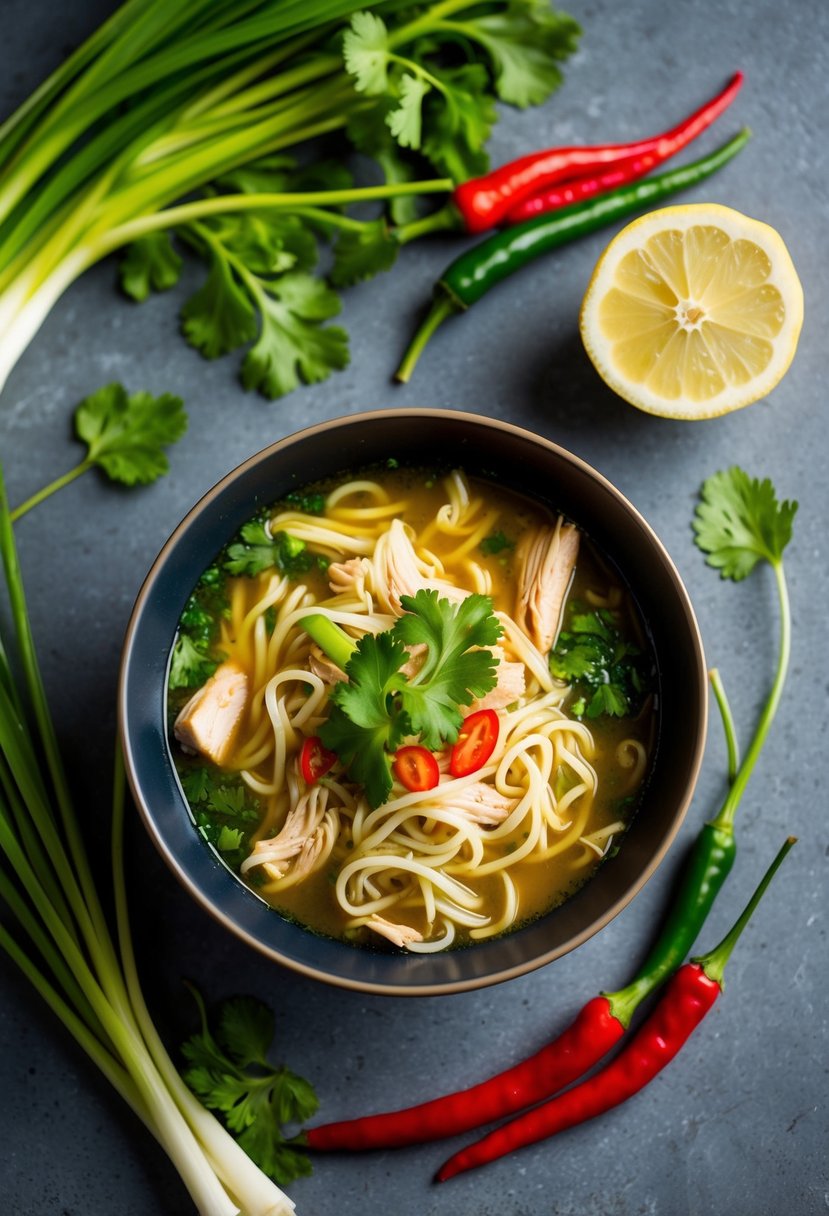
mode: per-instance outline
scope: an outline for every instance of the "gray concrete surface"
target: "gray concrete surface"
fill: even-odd
[[[829,9],[823,0],[665,3],[661,0],[580,0],[567,6],[584,25],[583,49],[566,69],[566,87],[540,111],[506,114],[491,143],[495,161],[549,142],[621,140],[651,131],[687,112],[741,66],[748,80],[734,108],[699,145],[708,149],[743,123],[755,136],[736,164],[685,198],[726,203],[773,224],[786,239],[806,289],[806,322],[795,364],[769,399],[723,419],[695,425],[640,416],[600,384],[580,346],[575,318],[589,274],[609,232],[565,249],[511,281],[437,336],[410,387],[392,387],[390,373],[433,280],[457,247],[439,239],[408,249],[392,273],[347,294],[344,313],[354,355],[348,371],[273,405],[240,390],[234,358],[206,364],[177,335],[176,317],[187,286],[136,308],[115,291],[113,263],[101,265],[70,290],[33,342],[0,400],[0,449],[14,503],[75,462],[70,411],[85,394],[109,380],[185,397],[191,431],[172,454],[173,474],[153,488],[126,494],[91,475],[20,523],[19,541],[45,675],[98,871],[105,876],[115,683],[122,633],[142,577],[173,524],[220,475],[261,446],[310,422],[368,408],[424,405],[476,410],[530,427],[588,459],[632,498],[667,544],[690,588],[711,663],[720,666],[744,740],[769,685],[777,629],[773,583],[764,571],[738,586],[721,583],[693,546],[689,524],[698,485],[710,472],[737,462],[802,503],[788,567],[795,623],[791,678],[777,723],[739,815],[739,862],[700,939],[704,949],[719,940],[785,833],[800,841],[731,961],[726,996],[673,1065],[640,1097],[602,1119],[438,1189],[429,1182],[443,1146],[320,1161],[312,1177],[290,1188],[302,1216],[810,1216],[829,1208],[827,1169],[826,736],[826,339],[829,305],[826,275]],[[624,982],[649,940],[686,846],[722,794],[725,755],[714,719],[695,804],[665,865],[629,908],[588,945],[541,971],[485,992],[411,1001],[371,998],[327,988],[277,968],[230,937],[191,902],[159,860],[135,818],[127,832],[132,912],[151,1007],[171,1046],[192,1029],[192,1011],[181,977],[193,978],[211,998],[252,991],[277,1009],[278,1054],[315,1083],[327,1118],[415,1100],[470,1083],[539,1047],[592,993]],[[0,957],[0,1211],[3,1216],[188,1216],[192,1204],[161,1153],[6,960]],[[0,109],[6,113],[110,9],[107,0],[1,0]]]

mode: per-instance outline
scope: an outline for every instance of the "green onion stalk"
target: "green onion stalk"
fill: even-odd
[[[313,209],[332,218],[343,205],[451,190],[449,179],[394,183],[363,189],[286,194],[197,194],[217,178],[260,158],[341,129],[372,102],[356,90],[335,39],[353,12],[367,8],[392,15],[399,7],[395,0],[364,4],[354,0],[212,0],[127,0],[0,128],[0,388],[56,301],[82,273],[114,250],[140,236],[213,215],[246,209]],[[444,0],[389,32],[389,48],[395,52],[423,33],[427,25],[469,5],[469,0]]]
[[[9,508],[0,470],[0,549],[12,624],[11,645],[0,639],[0,902],[11,916],[0,923],[0,944],[82,1048],[168,1153],[202,1216],[290,1216],[294,1204],[253,1162],[213,1115],[204,1108],[184,1084],[155,1029],[141,991],[129,928],[123,858],[124,770],[119,750],[116,757],[112,817],[112,859],[117,935],[112,939],[85,851],[46,698],[33,641]]]

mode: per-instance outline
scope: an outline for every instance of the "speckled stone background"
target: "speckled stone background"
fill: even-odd
[[[698,485],[716,469],[738,462],[802,504],[787,565],[795,620],[791,678],[778,720],[739,815],[739,862],[700,939],[703,949],[720,939],[785,833],[801,839],[732,959],[725,997],[675,1062],[644,1094],[606,1117],[438,1189],[429,1181],[447,1146],[324,1160],[291,1190],[302,1216],[806,1216],[829,1208],[827,1169],[826,715],[827,491],[826,361],[829,302],[826,271],[829,8],[824,0],[692,0],[682,5],[653,0],[575,2],[568,6],[584,27],[583,49],[567,67],[565,88],[539,111],[506,113],[490,145],[495,161],[555,142],[625,140],[672,123],[716,90],[738,65],[748,78],[735,106],[699,144],[706,150],[745,123],[755,137],[736,163],[684,198],[732,205],[777,227],[789,246],[806,288],[806,322],[795,364],[771,398],[719,421],[669,423],[636,413],[600,384],[579,344],[576,313],[591,270],[610,233],[596,235],[529,269],[438,335],[409,387],[392,387],[390,373],[433,280],[458,247],[438,239],[406,250],[392,273],[347,294],[343,316],[352,338],[352,364],[328,382],[271,405],[239,388],[235,359],[206,364],[178,338],[176,317],[194,273],[175,291],[137,308],[117,294],[114,264],[100,265],[69,291],[27,351],[0,399],[0,446],[12,501],[19,501],[79,458],[69,427],[74,404],[105,381],[182,395],[191,414],[191,431],[172,454],[173,474],[153,488],[124,494],[91,475],[20,523],[19,539],[45,677],[96,862],[105,875],[115,685],[122,634],[139,584],[166,535],[201,493],[232,466],[271,441],[316,420],[383,406],[439,405],[507,418],[562,443],[610,477],[646,515],[675,557],[698,612],[710,663],[720,667],[744,739],[766,695],[778,630],[772,579],[762,570],[739,586],[721,583],[693,546],[689,524]],[[175,1046],[194,1024],[182,977],[193,978],[212,999],[249,990],[277,1009],[279,1054],[316,1084],[327,1119],[414,1100],[468,1084],[540,1047],[598,989],[623,984],[645,949],[687,845],[723,794],[724,745],[715,719],[695,803],[667,862],[630,907],[590,943],[540,972],[467,996],[405,1000],[338,992],[280,969],[236,941],[195,906],[164,867],[134,817],[128,831],[131,906],[150,1004],[168,1042]],[[4,1216],[188,1216],[192,1204],[162,1154],[5,959],[0,957],[0,1213]],[[0,109],[6,113],[111,10],[107,0],[0,0]]]

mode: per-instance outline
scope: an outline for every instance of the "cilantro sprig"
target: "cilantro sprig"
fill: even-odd
[[[712,824],[727,833],[733,831],[734,816],[780,703],[790,660],[792,623],[783,554],[791,539],[798,502],[778,499],[770,480],[753,478],[738,466],[711,475],[702,485],[693,523],[696,543],[712,567],[719,570],[721,577],[736,582],[743,580],[762,562],[768,563],[774,575],[780,611],[780,631],[777,666],[770,692],[761,712],[752,740],[730,786],[722,807]],[[728,704],[719,680],[719,673],[715,672],[712,678],[725,725],[730,757],[736,757],[737,749]]]
[[[619,614],[609,609],[585,611],[576,603],[568,605],[567,620],[549,657],[549,666],[553,676],[574,686],[577,694],[570,707],[574,714],[594,719],[602,715],[621,717],[636,715],[650,686],[651,673],[647,658],[638,646],[626,639],[622,631]]]
[[[306,572],[312,568],[316,560],[304,541],[283,531],[278,531],[271,536],[265,519],[257,519],[244,524],[240,531],[240,539],[230,544],[222,567],[231,575],[253,577],[270,568],[275,568],[290,575],[296,575]]]
[[[80,463],[36,493],[10,513],[13,521],[56,492],[97,466],[110,480],[129,487],[150,484],[169,471],[169,463],[164,450],[179,440],[187,429],[188,421],[181,399],[167,392],[158,396],[142,391],[131,394],[119,383],[111,383],[90,394],[77,407],[74,418],[76,436],[87,447],[87,454]]]
[[[231,868],[237,868],[250,852],[250,836],[262,816],[254,797],[238,776],[215,769],[182,763],[179,769],[181,785],[189,804],[198,830],[202,837],[217,849]]]
[[[275,1017],[267,1005],[252,996],[231,997],[219,1005],[212,1033],[203,999],[196,989],[189,985],[198,1006],[201,1028],[181,1046],[187,1067],[183,1074],[186,1084],[205,1106],[217,1112],[246,1153],[270,1178],[283,1185],[311,1172],[310,1160],[295,1144],[289,1143],[283,1131],[286,1125],[302,1124],[314,1115],[319,1104],[311,1084],[285,1067],[275,1067],[267,1060],[275,1030]]]
[[[486,694],[495,685],[497,660],[487,648],[496,642],[502,630],[487,596],[471,595],[456,605],[440,598],[436,591],[420,590],[414,597],[400,597],[404,613],[391,630],[362,638],[345,666],[348,681],[337,684],[331,692],[332,712],[319,731],[324,746],[337,753],[354,780],[362,784],[373,808],[385,803],[392,787],[391,763],[393,752],[405,738],[417,737],[431,751],[456,740],[463,719],[459,708]],[[426,645],[425,656],[417,672],[408,678],[401,669],[410,656],[406,646]]]

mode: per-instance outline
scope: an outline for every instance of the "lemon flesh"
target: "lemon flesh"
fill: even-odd
[[[770,392],[788,368],[795,351],[803,317],[803,293],[793,264],[780,235],[768,226],[723,206],[705,204],[661,209],[631,223],[610,243],[595,269],[582,306],[581,331],[585,346],[600,375],[619,395],[642,410],[667,417],[689,419],[713,417],[749,404]]]

